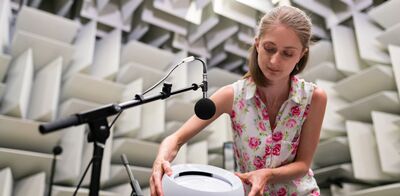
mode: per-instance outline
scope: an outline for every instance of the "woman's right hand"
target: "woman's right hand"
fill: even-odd
[[[164,173],[170,176],[173,174],[170,164],[170,162],[163,159],[157,159],[154,163],[152,173],[150,179],[150,184],[151,196],[163,196],[162,183],[162,178],[164,174]]]

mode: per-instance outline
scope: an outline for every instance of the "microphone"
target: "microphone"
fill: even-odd
[[[216,111],[216,107],[213,101],[207,97],[208,86],[207,77],[207,67],[204,61],[199,58],[193,57],[193,60],[198,60],[202,63],[203,67],[203,79],[201,87],[202,89],[203,94],[203,98],[197,101],[194,109],[196,116],[203,120],[207,120],[212,118],[214,115]],[[184,59],[187,59],[192,57],[188,57]]]
[[[132,188],[132,191],[131,196],[143,196],[143,194],[141,190],[140,186],[137,180],[135,179],[129,166],[129,162],[125,154],[122,154],[121,157],[122,162],[124,165],[126,169],[130,180],[130,184]]]

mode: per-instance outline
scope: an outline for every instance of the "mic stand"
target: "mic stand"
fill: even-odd
[[[99,196],[100,181],[103,153],[106,141],[110,135],[110,128],[108,124],[107,117],[117,114],[126,109],[161,99],[165,99],[172,95],[192,90],[196,91],[199,87],[203,89],[205,84],[198,85],[194,84],[190,87],[171,92],[172,84],[164,83],[161,94],[146,98],[140,95],[135,95],[135,100],[133,100],[118,104],[109,104],[89,111],[76,114],[45,124],[41,124],[39,127],[39,131],[43,134],[48,133],[72,126],[80,125],[85,123],[89,124],[90,131],[88,135],[88,142],[94,142],[92,172],[91,176],[89,196]]]

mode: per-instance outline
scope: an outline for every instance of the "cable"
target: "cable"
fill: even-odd
[[[184,59],[179,63],[172,68],[164,77],[151,87],[145,91],[144,92],[141,96],[142,96],[149,92],[159,85],[168,78],[173,71],[179,66],[184,63],[187,63],[192,61],[197,60],[201,61],[203,64],[204,66],[204,62],[200,59],[192,56],[184,58]],[[119,117],[123,111],[122,109],[113,120],[111,124],[109,125],[109,129],[111,129],[111,128]]]
[[[76,188],[74,193],[73,196],[76,196],[77,193],[84,179],[84,178],[86,175],[91,164],[92,164],[95,157],[92,157],[92,158],[85,170],[83,175],[80,180],[77,186],[77,188]]]

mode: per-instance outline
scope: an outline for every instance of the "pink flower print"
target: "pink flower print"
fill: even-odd
[[[244,152],[243,155],[244,160],[247,161],[251,158],[249,156],[248,153]]]
[[[269,156],[271,154],[271,150],[272,151],[270,146],[268,145],[266,145],[265,152],[265,156]]]
[[[292,143],[291,147],[292,147],[291,155],[292,153],[292,155],[296,154],[298,146],[298,144],[296,143]]]
[[[298,193],[294,192],[290,195],[293,196],[297,196],[297,194]]]
[[[281,140],[282,140],[283,136],[282,132],[278,131],[280,132],[277,132],[273,133],[272,137],[273,141],[278,142]]]
[[[296,121],[294,119],[290,119],[286,122],[285,126],[288,128],[292,128],[296,125]]]
[[[242,110],[245,106],[245,100],[241,99],[238,103],[239,109]]]
[[[277,195],[280,196],[286,196],[287,191],[286,190],[286,189],[282,187],[278,190]]]
[[[263,121],[259,121],[258,126],[260,130],[265,131],[266,131],[266,128]]]
[[[317,190],[313,189],[315,190],[312,190],[311,195],[314,196],[319,196],[320,194]]]
[[[293,82],[297,83],[298,82],[298,78],[294,76],[292,76],[292,78]]]
[[[243,126],[238,123],[238,124],[235,123],[234,127],[234,131],[235,129],[237,133],[241,136],[243,131],[242,127]]]
[[[259,98],[255,98],[255,103],[257,108],[261,108],[261,102]]]
[[[273,143],[273,140],[272,135],[268,135],[266,138],[266,143],[269,144]]]
[[[281,144],[275,144],[273,148],[272,153],[273,155],[278,156],[280,155]]]
[[[293,106],[291,109],[291,114],[294,116],[299,116],[300,114],[300,107],[296,105],[297,106]]]
[[[263,120],[269,120],[269,115],[266,109],[263,109],[262,112]]]
[[[250,137],[249,140],[249,147],[252,149],[254,149],[258,147],[260,143],[261,143],[259,138],[254,137]]]
[[[308,114],[310,110],[310,104],[307,104],[305,111],[303,116],[305,117],[303,118],[307,117]]]
[[[265,162],[261,157],[257,156],[256,156],[253,161],[253,165],[257,168],[255,169],[261,169],[265,167]]]
[[[234,120],[236,116],[236,112],[233,110],[232,109],[231,115],[231,119]]]

